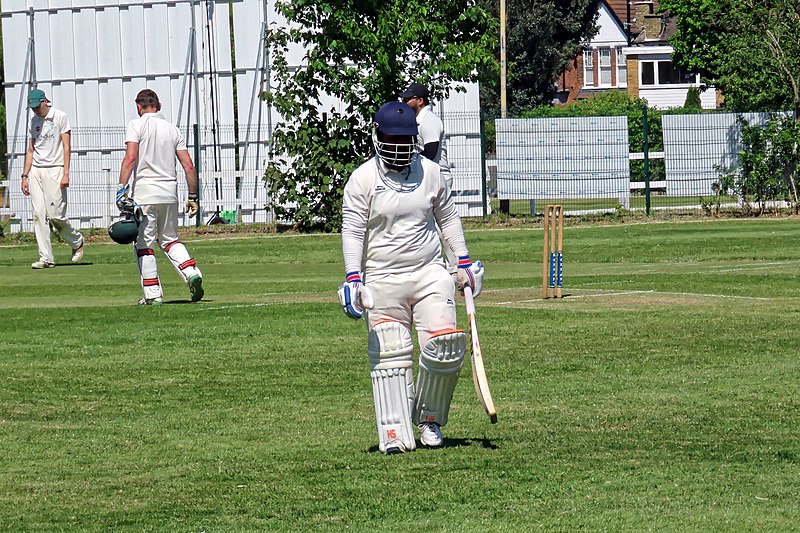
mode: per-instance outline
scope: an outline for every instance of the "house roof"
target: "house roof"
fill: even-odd
[[[622,23],[625,23],[627,19],[627,0],[605,0],[608,5],[617,17]],[[635,18],[635,11],[631,8],[631,18]]]

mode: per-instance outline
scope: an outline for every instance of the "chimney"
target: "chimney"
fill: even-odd
[[[663,31],[662,18],[660,15],[646,15],[642,22],[642,26],[646,31],[646,40],[661,40]]]
[[[632,23],[632,32],[635,34],[640,34],[640,38],[636,42],[641,42],[644,40],[654,40],[660,33],[660,15],[654,15],[655,7],[653,0],[646,0],[633,3],[635,20]],[[641,35],[642,30],[645,30],[645,34]]]
[[[643,27],[644,20],[647,15],[653,15],[655,10],[654,1],[650,0],[645,0],[647,1],[634,2],[635,12],[635,16],[638,27]]]

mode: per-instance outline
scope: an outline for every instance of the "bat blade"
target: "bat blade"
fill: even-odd
[[[474,302],[471,288],[465,287],[464,292],[470,329],[471,347],[471,361],[474,385],[479,399],[492,424],[497,423],[497,414],[493,401],[484,367],[482,352],[479,340],[475,311]]]

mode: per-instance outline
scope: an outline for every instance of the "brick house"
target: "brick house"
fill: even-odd
[[[683,72],[671,63],[672,48],[667,41],[676,32],[676,18],[657,14],[658,2],[652,1],[602,0],[599,7],[597,35],[585,45],[581,54],[576,57],[558,79],[557,86],[559,103],[565,104],[609,90],[623,91],[631,96],[643,98],[653,107],[664,109],[683,106],[690,86],[701,87],[699,75]],[[701,103],[704,109],[714,109],[717,105],[717,98],[713,87],[701,92]]]

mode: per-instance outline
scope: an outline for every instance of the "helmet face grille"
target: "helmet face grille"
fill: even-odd
[[[417,146],[416,139],[411,136],[411,142],[403,143],[393,143],[381,141],[378,134],[377,130],[373,130],[373,143],[378,156],[384,164],[391,168],[398,169],[409,166],[417,153]]]

